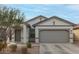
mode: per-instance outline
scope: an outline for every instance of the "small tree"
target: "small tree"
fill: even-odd
[[[11,30],[13,27],[14,26],[20,26],[20,24],[22,24],[24,20],[24,14],[20,12],[20,10],[13,8],[8,8],[4,6],[2,7],[0,7],[0,28],[4,28],[2,27],[6,28],[6,34],[10,41],[11,40],[10,36],[11,38]]]

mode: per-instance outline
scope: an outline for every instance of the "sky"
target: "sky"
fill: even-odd
[[[57,16],[64,19],[74,23],[79,24],[79,4],[6,4],[4,5],[11,8],[15,8],[21,10],[21,13],[22,11],[25,15],[26,19],[26,21],[33,18],[34,17],[41,15],[48,17],[48,18],[52,16]]]

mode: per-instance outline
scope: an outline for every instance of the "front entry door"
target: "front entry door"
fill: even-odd
[[[15,41],[17,42],[21,42],[21,30],[20,29],[16,29],[15,32]]]

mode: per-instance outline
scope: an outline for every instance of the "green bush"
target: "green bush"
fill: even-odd
[[[26,46],[22,46],[24,47],[21,47],[21,53],[25,54],[28,53],[27,47]]]
[[[27,48],[31,48],[32,46],[32,45],[29,41],[27,44]]]

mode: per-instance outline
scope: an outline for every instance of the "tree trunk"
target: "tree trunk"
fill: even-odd
[[[9,26],[6,31],[7,35],[7,42],[8,44],[11,40],[11,28]]]

